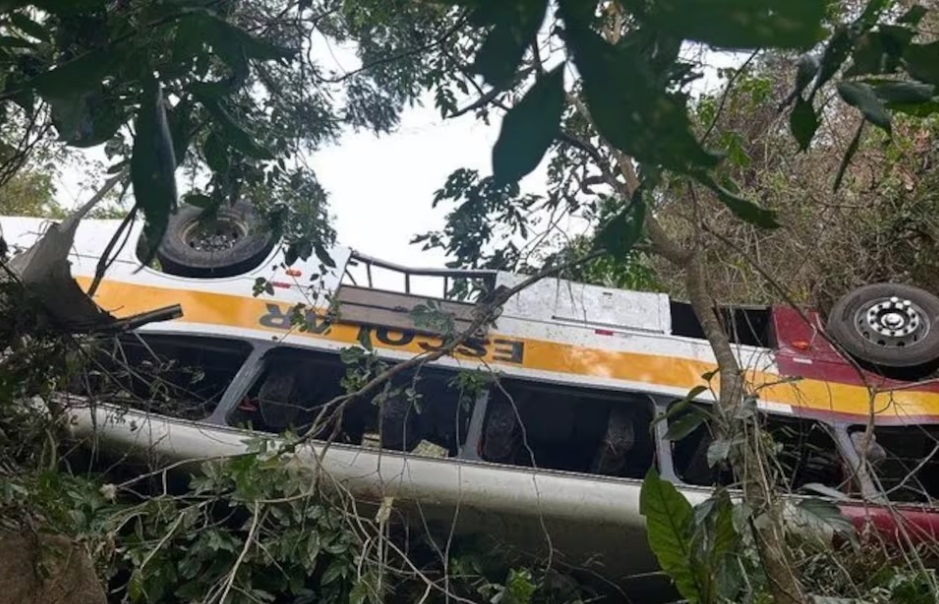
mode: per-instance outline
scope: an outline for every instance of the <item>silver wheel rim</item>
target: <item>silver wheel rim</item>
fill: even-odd
[[[228,250],[236,246],[240,240],[247,235],[245,229],[236,221],[232,221],[222,218],[203,223],[196,221],[186,227],[182,234],[182,241],[193,250],[211,253]]]
[[[896,296],[868,301],[855,314],[854,326],[860,336],[873,344],[886,348],[902,348],[911,346],[923,340],[929,333],[931,326],[926,313],[917,305],[908,299]]]

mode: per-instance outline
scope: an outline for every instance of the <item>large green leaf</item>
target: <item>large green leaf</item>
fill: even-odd
[[[826,44],[819,62],[819,70],[808,100],[813,100],[817,92],[836,74],[850,54],[854,44],[855,34],[846,26],[840,25],[835,30]]]
[[[896,25],[880,25],[878,29],[865,32],[856,41],[850,66],[845,72],[845,76],[850,77],[871,74],[893,74],[903,66],[901,60],[916,32],[912,28]]]
[[[866,119],[887,132],[891,132],[891,116],[875,93],[872,87],[867,84],[841,81],[837,83],[837,90],[844,101],[860,110]]]
[[[928,44],[911,44],[905,50],[903,56],[907,72],[915,78],[921,81],[939,85],[939,42],[933,42]]]
[[[52,96],[45,99],[50,106],[52,121],[61,140],[72,146],[83,148],[99,145],[113,138],[121,126],[126,122],[127,116],[119,95],[112,90],[104,90],[98,89],[60,98]]]
[[[628,205],[599,229],[594,241],[594,249],[604,249],[615,258],[624,258],[633,248],[640,239],[643,231],[646,207],[643,197],[643,189],[641,186],[634,194]]]
[[[223,143],[218,134],[211,132],[206,138],[202,147],[203,155],[206,162],[210,169],[219,174],[225,173],[228,169],[230,165],[227,148]]]
[[[0,35],[0,48],[35,48],[35,43],[32,42],[24,38],[16,36],[12,36]]]
[[[169,126],[170,133],[173,143],[173,149],[177,167],[183,162],[190,143],[192,132],[192,104],[186,100],[181,101],[167,113],[167,119]]]
[[[476,54],[473,67],[491,86],[502,87],[513,79],[526,50],[535,38],[544,20],[547,8],[547,0],[501,0],[497,2],[480,2],[470,17],[478,25],[493,25]]]
[[[733,507],[726,490],[719,489],[715,495],[694,508],[693,515],[693,529],[691,563],[691,569],[701,592],[699,601],[710,604],[727,600],[734,601],[740,586],[738,573],[731,572],[737,565],[734,559],[739,541],[739,537],[733,523]]]
[[[726,600],[735,601],[741,584],[736,557],[741,538],[735,527],[733,517],[734,509],[727,490],[721,490],[716,497],[717,501],[704,524],[708,533],[708,546],[705,553],[708,560],[707,569],[717,596]]]
[[[207,27],[205,34],[210,42],[226,46],[230,49],[237,48],[249,59],[255,59],[263,61],[288,59],[294,56],[297,50],[277,45],[256,36],[213,14],[204,13]]]
[[[163,94],[159,83],[152,80],[146,82],[138,114],[135,123],[135,134],[131,160],[131,177],[136,204],[145,214],[144,236],[148,248],[142,262],[146,265],[153,259],[165,233],[171,211],[175,210],[177,199],[175,176],[176,162],[171,134],[167,120]]]
[[[257,143],[252,135],[237,122],[225,108],[222,103],[222,98],[217,95],[215,88],[210,85],[198,83],[190,87],[193,96],[203,105],[213,118],[225,138],[225,142],[245,155],[256,159],[267,160],[273,159],[273,154],[267,149]]]
[[[801,522],[805,527],[823,537],[830,531],[839,534],[852,541],[857,540],[857,534],[854,526],[849,519],[845,517],[834,503],[818,498],[807,498],[800,501],[794,508],[797,514],[796,520]]]
[[[918,26],[923,17],[927,14],[928,10],[922,5],[914,5],[903,14],[897,21],[899,23],[909,24],[914,27]]]
[[[516,182],[536,168],[559,133],[565,97],[564,84],[564,65],[562,64],[537,80],[528,92],[504,117],[499,137],[493,148],[493,179],[502,183]]]
[[[35,21],[26,15],[19,13],[15,13],[9,16],[12,23],[15,27],[28,35],[40,40],[46,41],[51,39],[51,28],[48,29],[43,25]]]
[[[797,64],[797,68],[795,94],[800,95],[816,76],[820,68],[820,62],[818,57],[810,54],[801,56]]]
[[[709,174],[698,174],[697,179],[710,188],[717,196],[720,201],[725,205],[740,219],[763,228],[778,228],[779,224],[776,219],[776,215],[774,211],[762,208],[751,201],[734,193],[715,181]]]
[[[876,96],[880,99],[890,108],[894,105],[908,105],[932,102],[936,91],[934,85],[917,82],[884,81],[870,84]]]
[[[123,58],[122,54],[116,49],[90,51],[39,75],[29,81],[27,85],[38,92],[43,98],[65,98],[75,96],[92,89],[99,85],[104,78],[115,70]]]
[[[809,146],[819,125],[819,121],[817,117],[811,101],[807,101],[799,95],[790,115],[790,126],[792,133],[799,145],[800,151],[805,151]]]
[[[661,567],[675,583],[681,595],[692,603],[699,602],[704,592],[692,568],[693,509],[691,505],[671,483],[660,478],[655,469],[651,467],[643,482],[640,493],[640,513],[645,517],[649,544]]]
[[[673,422],[670,418],[665,438],[670,441],[678,441],[683,439],[695,431],[707,421],[708,417],[707,413],[697,407],[689,407],[685,412],[679,415]]]
[[[600,38],[582,18],[582,4],[576,0],[562,0],[560,4],[566,27],[565,37],[582,79],[582,87],[590,114],[599,133],[615,147],[640,163],[661,166],[688,173],[696,167],[715,167],[720,157],[706,151],[692,133],[684,97],[667,91],[668,83],[659,78],[637,45],[623,44],[614,47]]]
[[[628,0],[627,4],[636,8],[642,19],[659,29],[683,38],[726,48],[761,48],[766,47],[808,49],[824,37],[823,21],[826,15],[826,3],[818,0],[658,0],[646,3],[635,0]]]

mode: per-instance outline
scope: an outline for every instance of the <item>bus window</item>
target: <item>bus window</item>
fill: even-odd
[[[839,490],[846,487],[851,474],[841,456],[829,427],[817,421],[762,413],[759,417],[762,430],[771,437],[776,449],[774,462],[770,469],[774,475],[776,484],[789,491],[797,491],[807,484],[816,483]],[[731,486],[735,483],[732,472],[725,464],[710,468],[707,459],[707,452],[714,439],[714,432],[709,422],[705,421],[683,438],[672,443],[673,466],[680,479],[689,484],[704,486],[720,485]],[[670,425],[680,420],[683,414],[708,410],[710,405],[697,404],[669,419]]]
[[[873,432],[873,442],[864,443],[864,426],[853,427],[849,432],[852,441],[859,452],[866,446],[866,456],[876,488],[886,494],[889,500],[899,502],[931,502],[939,497],[939,426],[876,427]]]
[[[650,401],[643,396],[558,386],[511,380],[502,380],[490,387],[489,404],[484,424],[480,455],[486,461],[524,466],[622,477],[643,478],[654,461],[654,443],[650,434],[652,411]]]
[[[186,419],[204,419],[212,413],[235,376],[249,356],[252,347],[247,343],[237,340],[191,336],[138,334],[125,336],[100,343],[94,356],[96,360],[85,374],[76,376],[69,390],[81,394],[92,394],[101,400],[159,414]]]
[[[456,384],[456,372],[424,367],[418,371],[403,372],[392,379],[386,388],[368,398],[333,404],[331,408],[323,407],[343,395],[348,369],[337,354],[278,348],[267,355],[263,371],[229,419],[230,424],[273,433],[289,431],[300,434],[313,430],[314,438],[353,445],[376,446],[399,451],[414,451],[420,444],[422,451],[431,450],[445,456],[456,456],[464,441],[472,408],[472,397],[464,395]]]

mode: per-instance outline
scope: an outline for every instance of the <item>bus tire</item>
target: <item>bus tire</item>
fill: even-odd
[[[275,238],[252,205],[244,202],[219,206],[215,219],[199,221],[203,209],[190,205],[183,205],[170,218],[167,230],[157,254],[163,272],[173,275],[198,278],[235,276],[256,268],[270,253],[275,243]]]
[[[939,297],[916,287],[900,284],[883,283],[864,286],[851,291],[836,302],[827,318],[827,332],[847,353],[859,361],[883,369],[927,369],[939,362]]]

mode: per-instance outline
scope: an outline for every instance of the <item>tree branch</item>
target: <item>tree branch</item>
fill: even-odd
[[[432,351],[419,354],[380,373],[355,391],[338,396],[324,403],[310,430],[300,438],[301,442],[311,439],[328,411],[339,412],[352,401],[367,395],[377,390],[396,376],[404,372],[453,354],[458,347],[474,336],[496,316],[503,305],[513,296],[541,280],[558,274],[565,270],[590,261],[606,253],[604,250],[598,250],[580,258],[545,269],[525,279],[512,287],[500,286],[491,292],[484,301],[479,302],[473,310],[474,318],[470,325],[442,346]]]
[[[317,80],[322,83],[340,83],[360,73],[381,65],[397,61],[410,56],[418,54],[431,49],[443,43],[455,33],[461,27],[467,22],[468,12],[463,12],[452,25],[439,36],[430,42],[408,49],[397,54],[379,59],[346,73],[341,76],[334,78],[325,78],[317,77]]]

